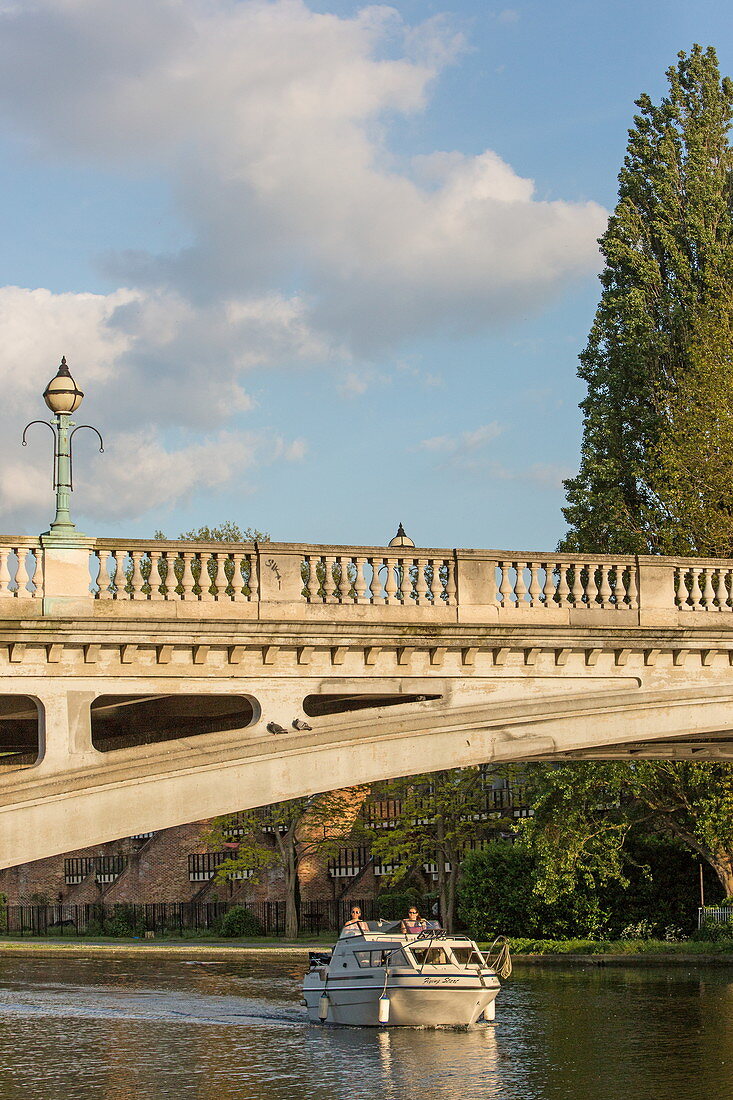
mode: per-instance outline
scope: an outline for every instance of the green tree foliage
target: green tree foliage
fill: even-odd
[[[398,780],[384,787],[385,796],[398,799],[402,806],[396,827],[373,833],[372,854],[383,863],[395,865],[390,881],[398,884],[414,874],[422,875],[425,864],[435,864],[441,917],[444,927],[452,932],[455,922],[456,890],[464,857],[471,848],[496,831],[500,821],[487,815],[487,784],[500,769],[463,768],[418,775]]]
[[[297,798],[235,815],[225,815],[214,819],[206,837],[207,846],[218,851],[226,845],[230,846],[233,855],[218,866],[215,880],[219,882],[229,881],[237,872],[252,871],[255,882],[264,870],[271,866],[281,867],[284,878],[286,907],[285,933],[288,938],[297,938],[300,923],[299,868],[305,859],[317,853],[327,860],[350,838],[354,828],[355,818],[366,791],[361,788],[350,788],[307,797]],[[232,848],[227,828],[235,822],[244,832],[236,848]]]
[[[613,880],[626,884],[628,863],[624,860],[630,838],[658,835],[683,846],[706,862],[716,874],[724,896],[733,895],[733,767],[718,762],[637,761],[630,765],[624,762],[570,764],[557,767],[536,767],[534,817],[524,824],[523,840],[532,846],[539,864],[538,888],[549,901],[572,892],[581,883],[595,888]]]
[[[725,302],[696,316],[691,325],[688,349],[688,368],[677,384],[675,396],[656,454],[656,480],[660,487],[658,497],[669,549],[682,554],[715,557],[733,557],[733,493],[731,489],[731,456],[733,452],[733,303]]]
[[[236,522],[229,520],[224,520],[221,525],[213,527],[203,526],[181,533],[178,537],[179,541],[236,543],[251,542],[265,543],[270,541],[270,535],[255,528],[248,527],[243,530]],[[166,538],[162,531],[156,530],[154,538],[165,542]]]
[[[731,544],[731,501],[726,457],[731,454],[731,408],[733,381],[729,344],[733,290],[733,156],[728,137],[733,108],[733,82],[720,77],[715,51],[694,46],[689,55],[680,52],[677,64],[668,70],[668,93],[656,106],[646,94],[641,96],[619,178],[619,199],[600,244],[605,266],[601,276],[602,294],[578,374],[587,383],[581,463],[578,476],[566,482],[567,506],[563,511],[570,527],[563,547],[584,552],[669,553],[707,549],[728,550]]]
[[[674,938],[694,932],[699,901],[699,867],[692,855],[677,844],[663,839],[631,836],[624,851],[623,880],[606,878],[605,883],[579,880],[572,891],[548,900],[540,885],[542,870],[532,849],[524,844],[500,841],[470,855],[464,865],[459,887],[458,913],[475,939],[490,940],[499,934],[535,938]],[[708,887],[713,873],[708,873]]]

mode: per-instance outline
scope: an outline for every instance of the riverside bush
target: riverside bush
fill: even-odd
[[[248,909],[241,905],[236,905],[227,911],[217,924],[216,932],[220,935],[227,938],[263,936],[263,928],[256,916]]]
[[[495,934],[553,939],[588,938],[596,940],[649,939],[676,941],[691,935],[695,930],[698,902],[698,865],[687,851],[666,841],[653,837],[630,839],[625,854],[628,885],[615,881],[598,884],[579,881],[574,891],[549,902],[536,891],[537,871],[534,853],[525,846],[498,841],[469,856],[464,863],[458,894],[458,913],[474,937],[490,940]],[[715,883],[706,872],[706,893],[715,894]]]

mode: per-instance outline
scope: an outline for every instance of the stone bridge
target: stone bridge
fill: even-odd
[[[440,549],[139,541],[43,537],[0,540],[0,867],[287,798],[411,773],[493,761],[608,758],[733,759],[733,561],[595,556]]]

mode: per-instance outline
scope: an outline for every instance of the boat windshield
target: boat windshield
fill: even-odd
[[[485,961],[477,949],[471,944],[466,946],[453,946],[452,951],[455,958],[459,965],[466,967],[473,966],[485,966]]]
[[[353,926],[345,926],[340,933],[340,938],[345,938],[357,936],[361,936],[367,931],[370,933],[388,934],[400,928],[401,921],[380,920],[364,921],[360,922],[361,927]]]
[[[445,947],[436,944],[430,945],[418,945],[414,943],[410,945],[410,951],[414,957],[418,966],[431,965],[444,966],[451,965],[452,961],[449,953]]]

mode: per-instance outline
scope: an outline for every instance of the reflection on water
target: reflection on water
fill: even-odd
[[[728,970],[644,969],[520,969],[506,985],[498,1002],[497,1025],[473,1031],[337,1029],[308,1025],[299,1004],[301,975],[307,957],[263,952],[233,961],[208,963],[135,956],[115,959],[0,957],[0,1100],[178,1100],[348,1100],[670,1100],[733,1096],[733,972]]]

